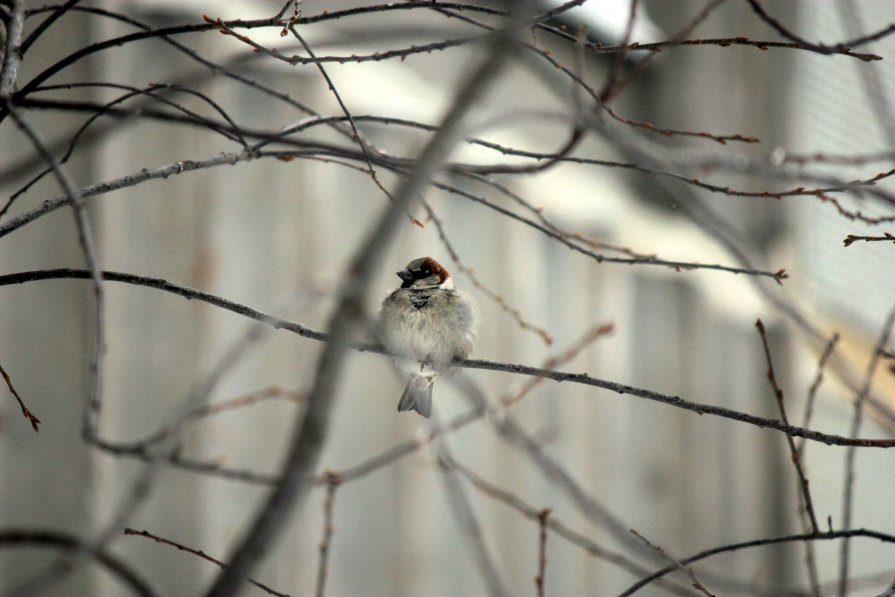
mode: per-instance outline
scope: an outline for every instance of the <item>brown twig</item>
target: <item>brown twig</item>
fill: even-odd
[[[123,535],[139,536],[147,538],[159,543],[173,547],[181,551],[195,555],[205,560],[214,564],[223,569],[227,569],[227,564],[207,554],[201,550],[189,547],[185,545],[172,540],[161,537],[146,530],[137,530],[129,527],[124,529]],[[289,594],[276,591],[262,583],[250,578],[248,582],[266,592],[279,597],[289,597]]]
[[[757,0],[747,0],[753,11],[758,16],[782,36],[793,41],[805,49],[822,54],[842,54],[854,56],[866,62],[882,59],[881,57],[870,54],[853,54],[848,46],[843,43],[831,45],[811,43],[802,37],[796,34],[786,27],[778,20],[768,14]],[[885,35],[892,31],[892,27],[888,27],[879,33],[852,40],[852,44],[863,43],[879,36]]]
[[[760,143],[760,139],[754,136],[736,133],[730,134],[721,134],[711,133],[704,131],[693,131],[661,127],[649,122],[636,121],[620,115],[614,110],[608,106],[603,109],[615,120],[631,127],[654,132],[666,137],[685,136],[701,138],[707,139],[725,145],[729,142],[741,142],[751,144]]]
[[[270,48],[253,40],[247,35],[241,34],[221,19],[203,16],[205,22],[215,27],[224,35],[233,37],[252,48],[256,52],[286,63],[291,66],[312,64],[331,63],[343,64],[350,63],[377,62],[394,59],[398,59],[417,54],[446,50],[450,48],[469,44],[480,41],[480,37],[472,37],[442,40],[419,46],[413,46],[361,55],[355,54],[340,56],[323,56],[317,57],[294,55],[285,55],[275,48]]]
[[[332,471],[327,471],[322,474],[326,481],[326,492],[323,503],[323,536],[319,548],[320,557],[315,592],[315,597],[323,597],[328,570],[329,556],[333,533],[335,529],[333,525],[333,511],[336,491],[342,481],[338,474]]]
[[[895,536],[877,531],[862,528],[827,532],[816,534],[800,534],[766,538],[747,541],[716,547],[702,551],[679,561],[684,566],[723,553],[728,553],[750,548],[798,542],[807,542],[837,540],[859,537],[876,539],[885,543],[895,544]],[[645,586],[678,569],[678,566],[671,565],[643,578],[623,592],[617,597],[629,597]]]
[[[799,451],[792,436],[786,434],[786,440],[790,451],[791,459],[798,475],[802,497],[805,505],[805,511],[811,525],[811,531],[815,533],[819,532],[819,527],[817,521],[809,488],[809,482],[801,464]],[[781,419],[785,424],[789,424],[784,401],[784,393],[777,380],[765,327],[761,319],[757,319],[755,324],[760,335],[768,367],[767,376],[774,392]]]
[[[357,144],[363,154],[368,174],[373,182],[390,201],[395,201],[392,193],[383,185],[371,160],[371,152],[375,151],[359,131],[352,115],[322,63],[317,61],[315,65],[322,76],[347,119],[353,135],[353,139]],[[293,18],[293,23],[289,24],[284,30],[288,29],[300,43],[310,57],[317,58],[311,47],[295,27]],[[422,227],[422,223],[408,212],[407,214],[411,222]],[[295,9],[296,13],[301,13],[297,3]]]
[[[603,87],[598,96],[601,104],[605,107],[619,93],[621,89],[617,89],[623,68],[624,67],[638,10],[638,0],[631,0],[627,20],[621,43],[621,51],[615,54],[612,64]]]
[[[583,335],[566,350],[545,360],[542,366],[546,369],[553,369],[571,360],[598,338],[613,333],[615,328],[613,323],[602,323],[594,326]],[[532,390],[546,380],[542,377],[531,379],[515,394],[503,397],[500,402],[504,407],[508,407],[523,399]]]
[[[895,319],[895,306],[890,311],[882,326],[879,338],[869,361],[863,384],[856,397],[853,404],[853,414],[849,435],[854,438],[859,433],[863,417],[863,408],[868,396],[880,358],[880,352],[887,346]],[[848,447],[845,458],[845,476],[842,512],[842,528],[850,528],[852,519],[853,499],[855,487],[855,464],[856,450],[852,447]],[[848,593],[850,554],[850,542],[847,537],[840,546],[839,579],[839,595],[843,597]]]
[[[659,51],[651,51],[648,55],[636,64],[626,79],[622,80],[613,80],[613,89],[608,93],[604,90],[601,99],[605,104],[614,97],[618,96],[628,85],[645,71],[653,60],[659,55]],[[696,28],[702,22],[722,4],[728,0],[710,0],[694,18],[690,19],[688,23],[666,43],[672,46],[693,32]],[[632,3],[628,26],[629,30],[625,33],[624,42],[625,48],[621,53],[631,50],[640,49],[651,44],[630,43],[629,37],[635,15],[634,3]],[[724,139],[705,134],[699,136],[705,136],[725,144],[727,140],[745,140],[744,138],[732,139]],[[610,111],[610,116],[617,117],[614,113]],[[649,128],[650,125],[642,128]],[[658,47],[667,47],[663,45]]]
[[[809,388],[802,418],[802,427],[810,426],[818,390],[824,378],[824,372],[826,365],[834,350],[836,344],[840,337],[838,333],[834,333],[826,345],[819,360],[816,374],[814,380]],[[813,542],[805,542],[805,561],[810,583],[815,596],[820,597],[824,594],[820,584]],[[804,458],[806,443],[805,438],[799,438],[797,442],[797,450],[799,462]],[[808,525],[803,517],[799,517],[803,530],[808,533]]]
[[[895,236],[888,232],[884,232],[883,236],[862,236],[849,234],[843,241],[845,248],[857,241],[864,241],[868,242],[883,241],[891,242],[895,243]]]
[[[561,537],[593,556],[620,568],[636,576],[644,576],[650,572],[623,554],[614,552],[601,546],[563,522],[555,516],[545,517],[544,522],[549,529]],[[523,500],[516,494],[501,488],[488,481],[461,463],[453,462],[453,466],[481,493],[512,508],[530,520],[540,522],[543,509],[538,509]],[[662,579],[663,587],[678,594],[687,597],[692,593]]]
[[[533,332],[537,335],[548,345],[552,344],[554,338],[546,329],[528,322],[517,307],[512,307],[503,296],[486,285],[476,274],[473,268],[466,266],[457,253],[447,235],[442,222],[428,202],[422,202],[428,217],[435,225],[438,235],[449,255],[460,271],[470,279],[475,287],[492,299],[502,310],[513,318],[521,329]]]
[[[814,380],[809,388],[802,419],[802,427],[809,427],[811,420],[818,390],[824,378],[824,371],[827,363],[834,351],[836,345],[841,337],[838,333],[834,333],[826,345],[822,353],[818,363],[817,370]],[[803,438],[799,438],[797,447],[800,455],[803,454],[806,440]]]
[[[707,590],[698,579],[693,571],[692,567],[686,566],[679,561],[672,557],[659,545],[655,545],[634,529],[630,529],[631,533],[640,539],[648,546],[661,556],[665,560],[669,562],[678,569],[687,573],[691,581],[692,586],[699,591],[709,597],[715,597],[715,595]]]
[[[285,4],[274,17],[274,19],[283,19],[283,28],[280,32],[280,37],[285,37],[288,33],[288,28],[298,22],[302,14],[301,5],[301,0],[288,0]],[[292,14],[286,19],[283,18],[291,5],[292,7]]]
[[[11,393],[17,400],[24,417],[28,418],[34,431],[39,433],[39,426],[42,421],[27,408],[22,399],[12,384],[10,376],[0,364],[0,373],[5,381],[8,388]]]
[[[550,508],[545,508],[538,513],[539,530],[538,553],[538,571],[534,580],[538,597],[545,597],[545,577],[547,561],[547,540],[548,520],[552,511]]]
[[[598,263],[637,264],[663,267],[672,269],[678,272],[703,269],[770,278],[781,285],[789,276],[785,269],[781,269],[775,272],[750,268],[732,267],[719,264],[666,260],[648,256],[627,258],[617,257],[596,253],[570,239],[562,233],[552,230],[547,226],[523,217],[512,211],[496,204],[482,197],[459,188],[438,182],[433,182],[433,186],[483,205],[490,209],[535,229],[575,251],[589,257]]]
[[[233,410],[251,406],[262,401],[274,399],[282,399],[296,403],[300,403],[306,400],[306,396],[296,391],[286,391],[276,386],[272,386],[267,388],[231,399],[213,403],[207,403],[198,405],[192,410],[184,415],[178,420],[161,429],[141,442],[147,446],[164,440],[170,434],[179,429],[187,422]]]

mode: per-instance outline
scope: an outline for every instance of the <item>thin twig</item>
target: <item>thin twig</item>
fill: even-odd
[[[890,26],[877,33],[852,40],[852,42],[840,43],[830,45],[824,44],[814,44],[793,32],[779,21],[767,13],[757,0],[747,0],[753,11],[758,16],[782,36],[793,41],[805,49],[822,54],[846,54],[850,53],[849,43],[859,44],[890,33],[894,28]],[[881,58],[871,55],[855,55],[865,61],[869,61]]]
[[[8,388],[11,393],[17,400],[24,417],[28,418],[34,431],[39,433],[39,426],[42,421],[27,408],[22,399],[12,384],[10,376],[0,364],[0,373],[5,381]]]
[[[232,399],[212,403],[198,404],[191,410],[181,415],[178,420],[169,422],[166,426],[159,429],[153,434],[140,442],[147,447],[161,442],[184,426],[188,422],[229,411],[251,406],[262,401],[274,399],[281,399],[296,403],[303,403],[307,398],[299,392],[287,391],[275,386],[271,386],[262,390],[243,395]]]
[[[850,428],[849,437],[855,437],[859,433],[863,417],[863,408],[870,390],[876,370],[880,360],[880,353],[888,344],[893,325],[895,321],[895,307],[893,307],[886,318],[881,329],[879,338],[875,346],[868,365],[863,384],[853,403],[853,414]],[[856,473],[855,468],[856,449],[850,446],[845,453],[845,475],[841,525],[845,530],[851,526]],[[839,597],[845,597],[848,593],[850,557],[850,540],[846,538],[842,542],[840,547],[839,578]]]
[[[371,160],[371,145],[360,133],[351,114],[325,68],[321,62],[316,62],[315,64],[347,119],[355,141],[363,154],[368,173],[373,182],[390,201],[394,201],[394,197],[381,182]],[[312,58],[316,57],[311,47],[298,32],[294,24],[290,24],[288,29]],[[423,225],[408,212],[408,216],[414,224],[421,226]],[[298,11],[298,4],[295,9]]]
[[[139,536],[147,538],[161,544],[168,545],[186,553],[190,553],[216,565],[220,568],[224,569],[228,566],[223,562],[205,553],[204,551],[190,547],[172,540],[161,537],[146,530],[137,530],[129,527],[124,529],[123,534],[133,536]],[[253,579],[249,578],[248,582],[266,592],[279,597],[289,597],[289,594],[276,591],[268,586]]]
[[[473,565],[477,568],[483,578],[488,594],[497,597],[509,595],[499,574],[493,557],[486,544],[480,524],[469,498],[462,485],[446,435],[442,433],[430,445],[442,472],[441,478],[444,482],[448,500],[462,535],[469,549]],[[437,411],[435,416],[437,428]]]
[[[536,222],[523,217],[482,197],[444,183],[434,182],[433,186],[481,204],[496,212],[525,224],[539,231],[569,248],[593,259],[598,263],[611,263],[632,265],[636,264],[657,266],[669,268],[679,272],[691,270],[704,269],[723,271],[731,273],[770,278],[782,285],[783,281],[789,277],[784,268],[775,272],[750,268],[733,267],[717,264],[710,264],[659,259],[652,257],[635,257],[629,258],[617,257],[596,253],[572,241],[564,235]]]
[[[838,333],[834,333],[826,345],[819,360],[816,374],[814,380],[809,388],[802,417],[802,426],[807,428],[811,423],[814,406],[819,388],[824,378],[824,369],[840,337]],[[805,561],[809,579],[815,597],[823,597],[823,592],[821,588],[814,546],[814,542],[805,542]],[[797,445],[797,452],[799,461],[803,461],[805,454],[806,442],[805,438],[798,438]],[[804,532],[808,532],[808,525],[803,517],[799,517]]]
[[[814,406],[819,388],[824,379],[824,371],[829,360],[840,338],[839,333],[833,333],[821,354],[818,364],[814,380],[809,388],[802,417],[802,426],[807,428],[811,422]],[[799,438],[797,447],[801,458],[804,452],[805,442],[805,438]]]
[[[614,323],[602,323],[594,326],[562,352],[545,360],[542,366],[546,369],[554,369],[562,364],[570,361],[597,339],[613,333],[615,329]],[[501,405],[506,408],[521,400],[532,390],[543,382],[547,378],[537,377],[528,382],[515,394],[503,397],[500,401]]]
[[[83,419],[83,435],[87,441],[95,440],[97,423],[101,407],[105,348],[105,297],[102,285],[101,271],[91,229],[82,198],[67,173],[49,151],[38,132],[7,99],[6,106],[9,114],[29,139],[37,152],[41,154],[51,168],[69,203],[73,209],[80,247],[90,276],[94,300],[94,341],[90,380],[90,387]]]
[[[659,55],[658,50],[679,45],[687,45],[689,40],[684,39],[689,35],[727,0],[711,0],[680,30],[667,41],[654,44],[629,43],[626,35],[625,41],[628,51],[646,49],[650,50],[647,56],[634,65],[626,79],[615,81],[613,90],[606,98],[611,99],[616,97],[629,85],[644,72]],[[729,141],[740,141],[748,143],[758,143],[758,138],[739,135],[716,136],[703,132],[700,136],[725,144]],[[650,130],[654,127],[649,123],[637,123],[619,116],[606,106],[606,110],[613,118],[639,128]],[[677,132],[666,130],[657,130],[669,137]],[[632,5],[631,20],[634,14]]]
[[[630,529],[631,533],[643,541],[649,547],[655,551],[665,560],[669,562],[676,568],[687,573],[691,581],[692,586],[699,591],[709,597],[715,597],[715,595],[707,590],[697,578],[692,568],[683,564],[669,555],[660,545],[655,545],[634,529]]]
[[[538,513],[539,530],[538,551],[538,564],[537,573],[534,580],[538,597],[545,597],[545,579],[547,560],[547,531],[549,527],[548,521],[552,511],[550,508],[545,508]]]
[[[627,20],[621,43],[622,50],[615,55],[605,83],[599,95],[600,103],[604,106],[617,96],[620,90],[616,88],[621,78],[621,73],[626,61],[628,49],[630,44],[638,9],[639,0],[631,0]]]
[[[465,377],[459,377],[451,380],[466,396],[474,407],[488,414],[487,420],[505,442],[527,456],[545,478],[570,499],[571,503],[588,519],[603,528],[620,543],[636,549],[641,547],[639,543],[635,543],[627,531],[628,527],[593,495],[585,490],[568,469],[563,462],[543,450],[541,444],[529,435],[506,410],[498,412],[489,407],[480,389]]]
[[[874,242],[884,241],[885,242],[891,242],[895,243],[895,236],[888,232],[886,232],[881,236],[862,236],[849,234],[843,241],[845,248],[857,241]]]
[[[550,515],[545,521],[548,528],[559,536],[593,556],[628,572],[636,577],[642,577],[649,574],[648,570],[623,554],[615,552],[599,545],[581,533],[578,524],[575,529],[564,523],[556,515]],[[506,505],[532,521],[540,522],[543,509],[538,509],[523,500],[516,494],[501,488],[483,478],[464,465],[458,462],[453,462],[456,469],[479,491],[485,495]],[[689,597],[691,592],[663,579],[663,587],[685,597]]]
[[[323,503],[323,536],[319,548],[320,557],[315,592],[315,597],[323,597],[325,593],[325,585],[328,572],[329,556],[333,534],[335,529],[333,523],[333,514],[336,490],[341,483],[341,478],[334,471],[326,471],[323,476],[326,480],[326,491]]]
[[[801,493],[805,506],[805,512],[810,522],[812,532],[817,533],[819,529],[809,488],[809,482],[799,459],[800,454],[792,435],[786,435],[786,439],[790,452],[792,462],[796,470],[800,486]],[[765,327],[761,319],[757,319],[755,324],[760,335],[768,367],[767,378],[773,389],[780,414],[781,419],[785,424],[789,424],[784,401],[784,393],[777,380]]]
[[[862,529],[850,529],[813,534],[802,534],[763,538],[720,546],[702,551],[679,561],[683,565],[688,565],[719,554],[733,552],[750,548],[798,542],[837,540],[847,538],[859,537],[876,539],[885,543],[895,544],[895,536],[873,530]],[[627,597],[634,594],[645,586],[678,569],[678,566],[669,566],[641,579],[617,597]]]
[[[523,316],[519,308],[511,306],[503,296],[486,285],[475,273],[474,269],[466,265],[460,258],[449,239],[442,222],[428,202],[422,202],[430,220],[434,223],[439,237],[458,269],[472,281],[474,286],[491,298],[502,310],[513,318],[521,329],[535,333],[548,345],[552,344],[554,337],[544,328],[531,323]]]

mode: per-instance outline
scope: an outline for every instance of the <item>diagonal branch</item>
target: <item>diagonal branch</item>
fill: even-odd
[[[403,213],[415,202],[445,161],[461,135],[460,125],[464,116],[500,71],[511,49],[511,42],[507,33],[496,36],[491,54],[464,83],[441,127],[423,151],[414,169],[400,187],[393,202],[385,212],[371,234],[360,246],[347,271],[340,292],[341,298],[331,320],[329,340],[318,364],[306,411],[293,436],[287,460],[282,469],[281,480],[255,517],[247,533],[239,543],[230,558],[231,566],[216,579],[208,594],[217,597],[236,594],[249,571],[262,557],[268,546],[284,529],[284,520],[303,499],[309,488],[328,429],[333,399],[343,365],[345,353],[352,341],[355,330],[363,322],[365,296],[374,272],[399,224]]]
[[[22,399],[12,384],[10,376],[0,364],[0,372],[10,392],[17,400],[24,417],[28,418],[35,432],[39,432],[39,426],[42,421],[27,408]]]
[[[853,403],[853,412],[849,435],[854,438],[859,432],[862,423],[864,406],[870,391],[874,376],[880,360],[881,354],[888,344],[895,321],[895,306],[890,311],[881,329],[880,335],[868,365],[863,384]],[[845,476],[841,523],[843,528],[849,528],[852,522],[853,498],[855,487],[855,466],[856,450],[850,446],[845,455]],[[842,543],[840,547],[839,578],[839,594],[844,597],[848,593],[850,552],[850,542],[847,537]]]
[[[809,488],[809,482],[800,461],[800,454],[792,435],[786,435],[787,444],[789,448],[792,462],[796,470],[805,507],[805,511],[809,519],[813,533],[819,532],[819,527],[817,521]],[[760,334],[768,367],[767,376],[774,392],[781,419],[785,424],[789,424],[784,402],[784,393],[777,380],[766,331],[762,320],[758,319],[755,324]]]

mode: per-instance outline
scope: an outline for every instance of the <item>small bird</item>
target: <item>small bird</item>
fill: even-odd
[[[394,355],[419,362],[410,365],[410,378],[398,404],[398,411],[414,410],[427,419],[431,416],[432,385],[438,374],[446,372],[454,358],[465,359],[471,352],[476,335],[477,309],[471,297],[455,289],[453,278],[446,269],[430,256],[412,260],[403,270],[396,273],[402,282],[401,287],[390,293],[383,301],[377,323],[378,334],[385,347]]]

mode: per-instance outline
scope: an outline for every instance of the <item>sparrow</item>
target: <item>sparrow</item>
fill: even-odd
[[[410,377],[398,404],[398,411],[414,410],[427,419],[431,414],[432,389],[435,378],[449,369],[453,359],[466,359],[471,352],[476,335],[477,310],[473,299],[466,293],[456,290],[453,279],[448,271],[430,256],[412,260],[398,275],[402,283],[384,299],[377,321],[377,332],[385,348],[395,356],[414,361],[412,365],[402,362],[401,367],[410,370]]]

